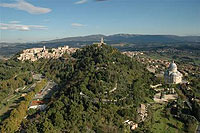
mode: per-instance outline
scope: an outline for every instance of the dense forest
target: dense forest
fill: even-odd
[[[50,102],[47,109],[42,112],[37,112],[24,121],[22,125],[21,131],[30,132],[80,132],[112,132],[119,131],[123,132],[131,129],[123,125],[124,120],[131,120],[138,123],[137,109],[141,103],[146,103],[148,99],[153,97],[154,91],[149,87],[155,77],[145,69],[143,65],[128,57],[122,54],[116,49],[106,45],[99,46],[95,45],[91,45],[83,48],[72,55],[72,57],[67,60],[60,59],[56,60],[40,61],[34,63],[35,67],[39,67],[36,69],[51,79],[52,78],[60,84],[60,90],[55,93]]]

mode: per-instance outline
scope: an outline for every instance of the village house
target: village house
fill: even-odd
[[[45,46],[42,48],[35,48],[23,50],[22,54],[20,54],[20,57],[19,55],[18,60],[24,61],[27,60],[33,61],[33,62],[41,58],[52,58],[56,59],[60,57],[63,57],[61,56],[65,53],[71,54],[75,52],[77,52],[75,51],[79,48],[69,48],[69,46],[59,47],[58,48],[46,49]]]
[[[44,101],[32,101],[30,106],[29,109],[35,109],[44,110],[47,106]]]

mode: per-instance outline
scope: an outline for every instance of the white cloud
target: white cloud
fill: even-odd
[[[21,22],[19,21],[9,21],[9,23],[13,24],[17,24]]]
[[[13,8],[18,10],[22,10],[27,12],[31,14],[43,14],[47,13],[51,11],[51,9],[49,8],[38,7],[31,4],[23,0],[17,0],[17,2],[13,3],[0,3],[0,7],[4,7]]]
[[[82,0],[75,2],[75,4],[83,4],[87,2],[87,0]]]
[[[45,26],[37,25],[27,25],[17,24],[13,23],[15,24],[10,23],[6,24],[7,23],[0,23],[0,30],[14,30],[23,31],[38,30],[44,30],[49,29]]]
[[[84,27],[85,25],[78,23],[72,23],[71,26],[76,27]]]

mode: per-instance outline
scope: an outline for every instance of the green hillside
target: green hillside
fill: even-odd
[[[122,123],[126,120],[138,121],[137,109],[140,103],[145,103],[147,99],[152,98],[154,93],[149,87],[154,79],[153,75],[148,72],[143,65],[120,53],[118,50],[106,45],[99,47],[96,45],[90,45],[92,46],[87,46],[76,52],[73,56],[74,61],[69,63],[64,69],[59,69],[62,74],[62,78],[58,77],[60,82],[61,88],[54,96],[46,111],[36,114],[37,118],[33,117],[23,124],[24,130],[27,132],[93,132],[91,131],[99,132],[113,132],[120,131],[122,132],[130,130]],[[48,62],[44,70],[49,65],[54,65]]]

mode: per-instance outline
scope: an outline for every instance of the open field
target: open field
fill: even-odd
[[[154,123],[153,124],[151,130],[154,133],[179,133],[183,132],[184,128],[184,123],[181,122],[171,117],[166,117],[163,111],[165,106],[165,105],[158,104],[154,104],[152,107],[153,111],[154,109],[153,117],[152,115]]]

